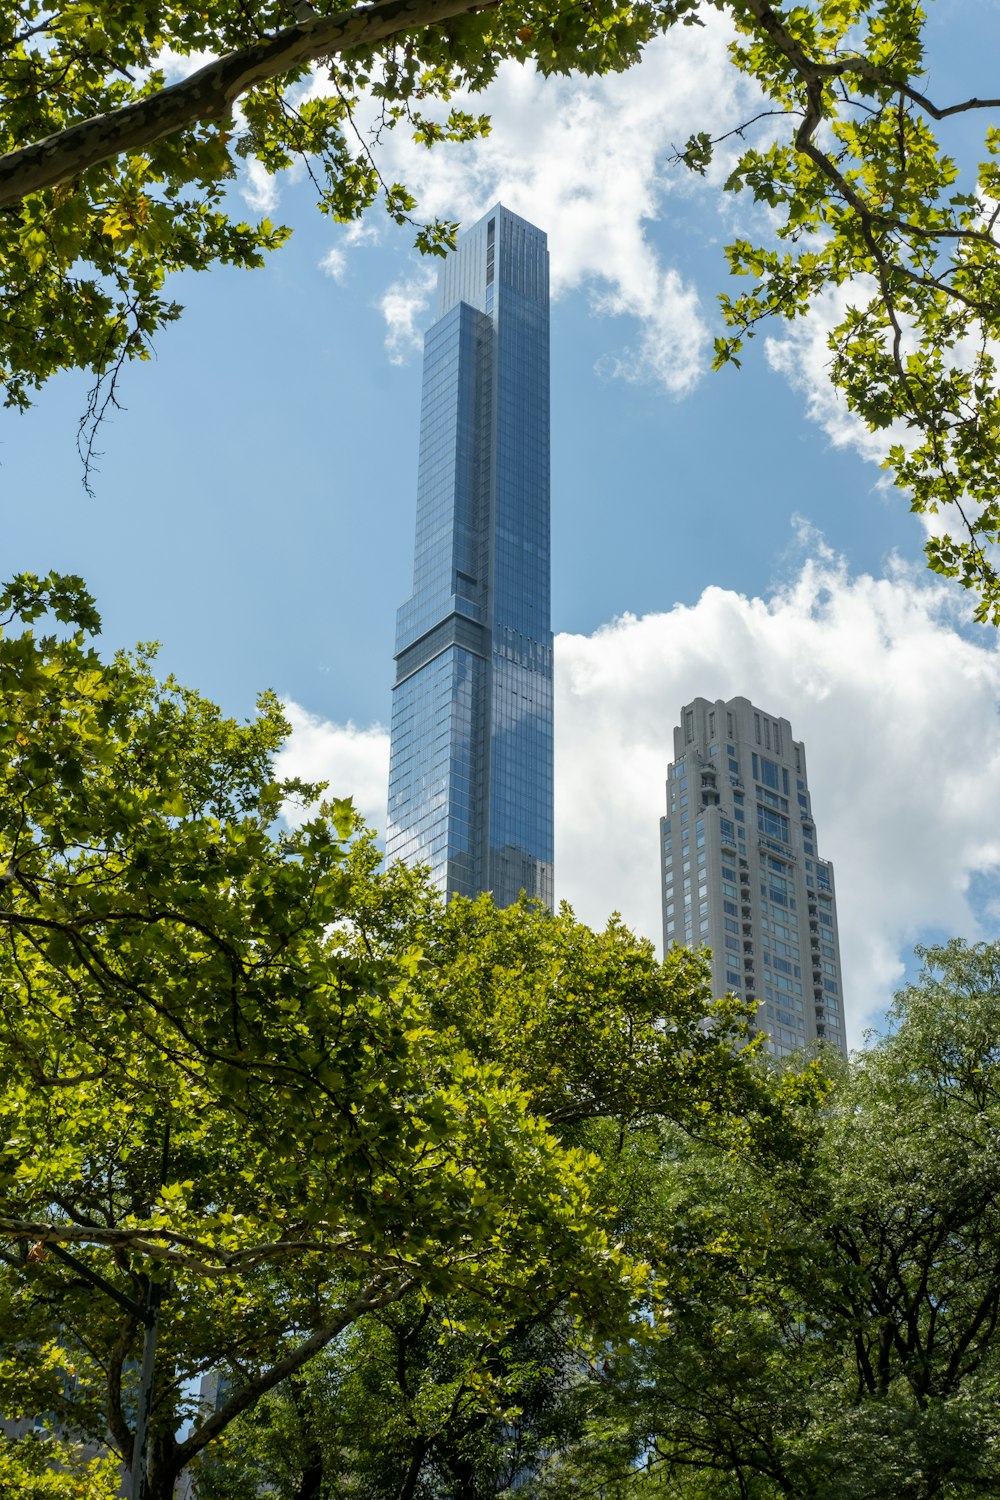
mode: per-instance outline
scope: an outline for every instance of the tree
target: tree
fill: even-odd
[[[663,1339],[621,1350],[585,1442],[552,1464],[548,1494],[591,1492],[594,1453],[622,1494],[677,1494],[714,1500],[791,1496],[830,1500],[871,1500],[891,1494],[905,1500],[969,1500],[1000,1488],[996,1396],[1000,1374],[1000,1163],[996,1148],[1000,1091],[1000,944],[924,949],[925,973],[896,997],[888,1033],[843,1069],[820,1108],[811,1099],[800,1112],[801,1150],[736,1158],[675,1140],[645,1213],[667,1230],[664,1254],[687,1265],[688,1283],[671,1301],[673,1325]]]
[[[404,184],[383,181],[376,146],[384,130],[402,126],[427,145],[470,139],[490,128],[488,119],[455,104],[455,95],[480,93],[506,58],[530,62],[546,73],[597,73],[632,66],[652,37],[719,9],[737,29],[732,61],[761,90],[766,105],[753,122],[734,121],[722,138],[696,128],[678,159],[704,173],[716,143],[770,120],[771,139],[742,152],[725,185],[769,207],[777,238],[729,246],[729,269],[756,282],[747,294],[721,300],[732,334],[717,341],[718,363],[737,363],[743,341],[771,317],[803,317],[830,292],[847,296],[830,335],[832,380],[864,425],[886,435],[886,466],[917,512],[943,517],[927,546],[929,565],[977,594],[976,619],[1000,622],[1000,585],[992,549],[1000,538],[1000,511],[994,486],[1000,413],[993,349],[1000,328],[997,133],[988,126],[976,181],[959,185],[957,165],[933,136],[940,120],[997,108],[998,99],[936,99],[926,91],[922,11],[914,0],[818,0],[790,7],[754,0],[584,0],[486,0],[387,0],[345,11],[275,0],[248,7],[221,0],[198,10],[148,1],[72,0],[59,8],[18,0],[0,18],[0,55],[5,59],[0,117],[0,376],[8,403],[22,406],[57,369],[82,366],[97,377],[84,426],[85,455],[124,359],[145,356],[157,330],[181,312],[164,287],[169,272],[226,263],[253,267],[287,238],[288,229],[233,220],[224,190],[240,156],[254,155],[273,173],[300,156],[309,166],[321,210],[342,221],[358,217],[379,198],[399,223],[416,208]],[[457,227],[444,221],[417,229],[421,248],[443,254]],[[357,126],[366,101],[374,101],[379,120],[371,137]],[[168,84],[166,63],[179,60],[194,72]]]
[[[0,594],[0,613],[26,627],[0,640],[0,1291],[0,1412],[54,1415],[52,1448],[105,1437],[127,1462],[136,1439],[137,1364],[156,1339],[147,1494],[167,1500],[178,1474],[272,1389],[305,1378],[310,1362],[376,1313],[453,1297],[470,1329],[529,1327],[551,1312],[606,1332],[627,1323],[650,1286],[648,1268],[618,1244],[599,1159],[570,1128],[599,1114],[626,1123],[653,1108],[704,1123],[755,1094],[734,1044],[746,1029],[739,1005],[709,1000],[701,964],[686,953],[663,965],[617,923],[602,936],[526,903],[501,914],[486,900],[443,907],[422,876],[398,867],[384,875],[348,804],[333,801],[294,832],[274,822],[286,796],[315,797],[317,788],[271,780],[271,760],[286,730],[275,702],[265,696],[257,720],[240,727],[196,694],[154,677],[148,652],[102,662],[87,639],[100,623],[79,579],[21,577]],[[213,1409],[191,1412],[190,1386],[203,1372],[226,1375]]]
[[[633,60],[645,29],[611,0],[591,0],[583,7],[556,0],[533,0],[528,6],[466,0],[391,0],[344,10],[271,0],[249,7],[222,0],[197,8],[151,0],[74,0],[54,10],[41,0],[17,0],[0,18],[3,94],[0,100],[0,323],[0,378],[8,405],[26,406],[32,391],[59,369],[78,366],[95,373],[89,416],[95,422],[114,398],[115,379],[124,359],[147,356],[153,334],[181,310],[163,291],[169,272],[228,263],[252,268],[288,236],[285,229],[233,220],[224,193],[238,157],[252,154],[274,172],[303,157],[316,186],[321,210],[343,220],[355,219],[381,194],[391,217],[403,223],[415,205],[402,184],[383,182],[369,143],[358,130],[355,113],[366,94],[378,102],[381,131],[404,123],[419,141],[465,140],[488,129],[485,118],[451,106],[440,119],[431,110],[461,88],[482,89],[505,57],[534,55],[544,68],[600,71]],[[453,240],[455,224],[424,225],[416,236],[423,249],[440,252]],[[196,64],[189,76],[168,85],[166,67],[170,60]],[[318,66],[323,87],[314,97],[302,97],[311,64]]]

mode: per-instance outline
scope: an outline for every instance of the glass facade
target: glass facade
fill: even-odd
[[[446,895],[491,891],[499,906],[515,901],[521,890],[552,904],[553,814],[552,646],[550,622],[548,272],[546,236],[499,205],[463,236],[439,277],[438,318],[425,340],[413,593],[397,614],[386,856],[428,865]]]

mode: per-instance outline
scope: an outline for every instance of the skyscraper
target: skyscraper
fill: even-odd
[[[437,319],[425,340],[413,592],[397,613],[386,856],[427,865],[446,896],[491,891],[498,905],[508,905],[523,890],[551,905],[553,846],[552,634],[550,630],[548,268],[546,235],[499,205],[463,235],[439,275]]]
[[[846,1051],[840,955],[832,865],[820,857],[807,780],[804,745],[793,740],[790,723],[762,712],[743,697],[713,703],[699,697],[682,709],[680,725],[674,730],[674,760],[668,769],[667,814],[661,821],[664,950],[675,944],[711,948],[713,993],[736,992],[758,1003],[757,1027],[769,1034],[768,1048],[779,1057],[822,1039]]]

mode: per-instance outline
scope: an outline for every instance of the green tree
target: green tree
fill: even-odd
[[[927,546],[929,565],[977,594],[976,618],[1000,622],[1000,587],[993,549],[1000,538],[1000,508],[994,486],[1000,416],[994,349],[1000,328],[997,131],[986,125],[981,165],[968,182],[933,133],[942,120],[997,109],[998,99],[934,97],[927,82],[923,10],[912,0],[816,0],[784,7],[761,0],[518,0],[387,0],[347,11],[303,0],[266,0],[252,7],[219,0],[196,10],[157,0],[69,0],[61,7],[16,0],[0,16],[0,379],[8,402],[23,406],[56,370],[78,366],[94,372],[90,422],[107,408],[122,361],[146,355],[156,330],[181,312],[164,287],[169,272],[228,263],[252,267],[286,238],[287,228],[233,219],[225,187],[240,157],[253,155],[272,173],[304,158],[323,211],[342,221],[357,217],[377,200],[401,223],[416,207],[404,184],[384,181],[378,166],[378,135],[401,126],[428,146],[469,139],[489,129],[488,119],[454,103],[485,88],[506,58],[530,61],[545,73],[599,73],[629,67],[656,35],[721,10],[737,29],[732,61],[762,92],[765,106],[754,122],[733,121],[727,135],[768,129],[766,143],[743,150],[725,186],[766,204],[777,238],[737,241],[727,249],[731,271],[754,281],[751,291],[721,300],[731,333],[716,343],[719,363],[737,362],[742,343],[771,317],[800,318],[828,292],[845,292],[848,305],[831,332],[831,378],[865,426],[886,436],[886,466],[916,511],[943,518]],[[700,121],[678,159],[704,173],[717,141]],[[443,254],[457,226],[437,222],[418,229],[420,247]],[[381,115],[373,139],[356,130],[359,108],[372,97]],[[169,59],[194,68],[189,77],[167,84]],[[321,84],[306,97],[300,86],[313,66]]]
[[[283,798],[317,789],[272,781],[271,760],[286,730],[274,700],[264,697],[257,720],[241,727],[191,691],[155,680],[148,653],[101,661],[87,638],[100,624],[79,579],[23,577],[0,594],[0,613],[25,627],[0,639],[0,954],[0,1412],[53,1415],[53,1445],[106,1435],[122,1457],[130,1456],[143,1325],[157,1308],[158,1346],[149,1453],[149,1495],[166,1500],[176,1478],[241,1414],[376,1312],[448,1296],[460,1301],[471,1341],[553,1312],[606,1332],[627,1324],[650,1287],[648,1267],[621,1247],[599,1157],[568,1128],[599,1113],[631,1119],[656,1106],[699,1121],[732,1107],[751,1082],[732,1050],[745,1022],[737,1005],[710,1001],[701,966],[686,955],[665,966],[616,923],[600,936],[526,903],[501,914],[487,901],[443,906],[421,876],[397,867],[384,876],[347,803],[331,802],[294,832],[275,823]],[[189,1411],[192,1380],[221,1369],[224,1392],[211,1411]]]
[[[405,941],[417,943],[427,962],[416,981],[426,994],[434,1027],[455,1026],[474,1057],[496,1064],[561,1138],[600,1162],[603,1197],[620,1204],[619,1154],[630,1133],[652,1118],[667,1116],[699,1134],[712,1134],[735,1109],[749,1116],[778,1107],[771,1091],[747,1069],[746,1059],[731,1046],[743,1011],[732,999],[713,1005],[715,1028],[703,1029],[710,1003],[701,961],[679,950],[660,966],[647,943],[636,943],[617,920],[597,934],[574,922],[568,911],[544,919],[526,902],[498,912],[486,898],[455,902],[419,930],[407,925]],[[276,1390],[266,1409],[230,1432],[227,1453],[203,1476],[208,1495],[255,1495],[263,1484],[289,1500],[356,1494],[402,1500],[445,1493],[474,1497],[498,1494],[551,1450],[561,1448],[580,1423],[568,1393],[608,1340],[608,1327],[569,1316],[557,1297],[525,1309],[477,1308],[460,1289],[430,1299],[422,1290],[371,1317],[330,1353],[308,1382]],[[362,941],[368,953],[400,944],[405,916],[390,893],[397,870],[382,884],[387,920],[368,914]],[[626,1235],[632,1204],[624,1217],[617,1207],[608,1220],[614,1242]],[[651,1308],[667,1291],[646,1287]]]
[[[621,1494],[659,1493],[722,1500],[813,1497],[817,1500],[940,1500],[968,1500],[1000,1489],[998,1317],[1000,1313],[1000,945],[951,944],[924,952],[926,972],[895,999],[889,1033],[840,1070],[825,1101],[804,1103],[799,1112],[799,1150],[737,1154],[693,1146],[676,1137],[644,1209],[665,1236],[662,1252],[688,1269],[671,1300],[671,1327],[658,1341],[625,1345],[602,1387],[587,1437],[550,1464],[548,1495],[588,1493],[600,1467]],[[639,1242],[656,1265],[656,1242],[651,1234]]]

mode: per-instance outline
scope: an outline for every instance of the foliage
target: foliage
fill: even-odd
[[[1000,512],[995,485],[1000,417],[994,346],[1000,329],[1000,171],[996,162],[1000,133],[989,123],[976,179],[959,184],[957,163],[934,136],[938,122],[979,111],[995,111],[1000,99],[939,100],[927,94],[923,9],[913,0],[827,0],[779,8],[762,0],[712,1],[736,23],[735,64],[758,84],[771,108],[762,114],[790,122],[768,145],[743,151],[725,186],[732,191],[747,189],[770,211],[779,244],[738,239],[727,250],[730,270],[755,282],[751,291],[720,299],[732,333],[716,341],[717,364],[736,361],[744,339],[771,317],[800,318],[820,304],[833,309],[831,381],[870,432],[885,433],[885,466],[920,515],[941,517],[925,547],[930,567],[976,593],[975,619],[1000,624],[1000,582],[994,549],[1000,538]],[[682,154],[694,171],[705,172],[715,142],[699,131]]]
[[[13,1417],[47,1411],[68,1439],[110,1436],[118,1453],[129,1454],[142,1321],[160,1303],[149,1484],[155,1498],[240,1414],[375,1312],[452,1296],[470,1332],[532,1324],[543,1311],[608,1332],[626,1326],[652,1287],[647,1266],[620,1246],[598,1156],[557,1126],[603,1114],[624,1124],[642,1108],[643,1078],[657,1106],[709,1123],[755,1089],[732,1049],[744,1026],[739,1009],[709,1001],[701,967],[689,960],[664,967],[617,923],[601,936],[528,904],[500,914],[487,902],[443,907],[421,876],[400,868],[380,876],[370,840],[359,838],[350,804],[332,801],[295,831],[274,822],[283,798],[317,790],[271,780],[271,760],[286,730],[275,702],[265,696],[257,720],[240,727],[194,693],[154,677],[148,652],[102,662],[87,637],[100,623],[79,579],[20,577],[0,595],[0,611],[25,628],[0,640],[0,1179],[0,1410]],[[192,1380],[220,1368],[227,1374],[221,1399],[178,1438]]]
[[[120,1466],[110,1458],[87,1456],[74,1446],[51,1435],[42,1436],[31,1433],[16,1442],[0,1434],[0,1493],[18,1500],[115,1500],[120,1493]]]
[[[164,288],[169,272],[224,263],[253,267],[286,239],[288,228],[234,218],[226,188],[240,157],[254,156],[271,173],[305,160],[322,210],[339,220],[354,220],[378,199],[397,222],[409,220],[416,205],[405,184],[382,179],[377,142],[398,126],[427,146],[471,139],[489,130],[488,118],[465,107],[509,58],[530,62],[545,73],[600,73],[632,66],[652,37],[718,9],[735,26],[734,63],[764,95],[765,107],[754,122],[734,121],[721,138],[696,127],[678,159],[705,174],[717,142],[772,120],[770,139],[742,151],[725,185],[764,204],[778,239],[739,239],[727,249],[731,271],[754,281],[749,292],[721,298],[731,332],[717,341],[717,363],[738,363],[742,343],[766,321],[835,307],[830,378],[863,424],[886,437],[886,466],[917,512],[935,519],[927,550],[929,565],[977,594],[976,619],[1000,623],[1000,584],[993,550],[1000,537],[1000,508],[994,484],[1000,426],[994,347],[1000,328],[997,131],[989,125],[975,182],[958,182],[958,165],[934,135],[940,122],[996,108],[997,99],[936,100],[927,93],[923,10],[912,0],[817,0],[781,7],[759,0],[528,0],[384,0],[352,11],[274,0],[249,8],[219,0],[198,9],[143,0],[72,0],[55,10],[36,0],[15,0],[0,18],[0,208],[0,379],[8,401],[21,407],[55,370],[80,366],[97,376],[83,430],[85,456],[124,359],[147,356],[154,333],[181,312]],[[444,254],[458,226],[435,221],[416,232],[421,249]]]
[[[552,1497],[588,1493],[602,1468],[613,1493],[766,1500],[789,1494],[825,1500],[872,1500],[889,1494],[913,1500],[965,1500],[1000,1488],[997,1319],[1000,1314],[1000,1092],[1000,946],[953,944],[925,951],[926,973],[895,1000],[891,1030],[840,1072],[824,1105],[802,1109],[800,1150],[755,1161],[675,1139],[646,1207],[665,1226],[664,1256],[687,1267],[687,1286],[674,1285],[671,1328],[663,1339],[622,1348],[582,1441],[552,1460],[542,1492]],[[643,1245],[656,1265],[655,1242]]]
[[[502,1317],[477,1335],[454,1315],[459,1310],[451,1304],[447,1318],[431,1303],[414,1299],[374,1316],[311,1369],[307,1380],[274,1391],[251,1420],[231,1428],[226,1456],[202,1469],[198,1484],[205,1500],[251,1500],[265,1487],[278,1498],[313,1496],[333,1500],[361,1493],[373,1500],[409,1500],[458,1493],[471,1500],[503,1493],[520,1477],[537,1469],[547,1449],[560,1447],[566,1440],[562,1392],[579,1374],[578,1342],[567,1323],[555,1317],[504,1329]]]
[[[272,173],[304,158],[323,211],[342,221],[356,218],[380,195],[393,220],[405,222],[416,205],[403,184],[385,182],[356,116],[370,103],[377,113],[375,136],[400,124],[424,144],[472,139],[488,130],[488,120],[451,103],[457,89],[483,89],[505,57],[533,58],[544,71],[602,71],[628,66],[661,14],[653,5],[633,11],[610,0],[551,0],[479,5],[476,0],[385,0],[352,10],[273,0],[247,7],[220,0],[193,9],[170,0],[72,0],[54,9],[40,0],[14,0],[0,15],[0,308],[0,381],[8,402],[24,407],[35,389],[58,369],[81,366],[98,376],[89,416],[96,421],[114,396],[114,381],[124,359],[148,356],[152,335],[181,311],[163,288],[168,273],[225,263],[254,268],[287,237],[288,229],[233,217],[225,193],[239,158],[253,155]],[[420,247],[440,254],[453,240],[456,225],[436,222],[418,229]],[[687,11],[692,0],[660,0],[664,15]]]

